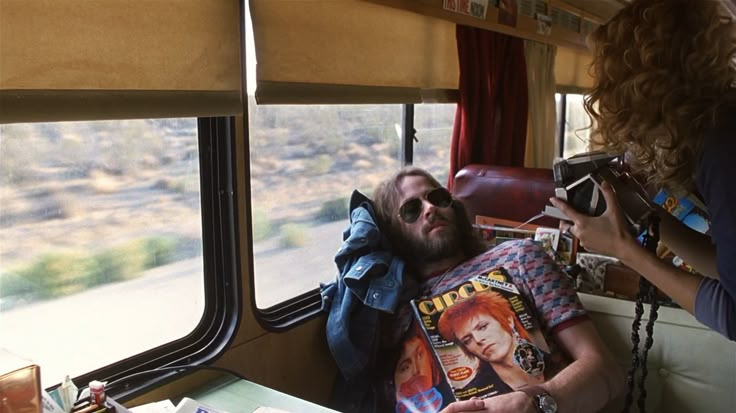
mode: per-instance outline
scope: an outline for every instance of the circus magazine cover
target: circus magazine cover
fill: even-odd
[[[443,400],[442,407],[456,400],[491,397],[510,392],[521,387],[544,383],[545,360],[549,354],[549,348],[542,335],[537,321],[524,299],[504,268],[498,268],[486,273],[473,276],[466,281],[433,295],[412,300],[411,306],[419,328],[424,334],[432,355],[435,366],[450,389],[455,400]]]

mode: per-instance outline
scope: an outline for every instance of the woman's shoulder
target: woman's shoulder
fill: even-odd
[[[705,133],[696,170],[696,183],[701,194],[705,196],[711,183],[726,179],[731,180],[736,174],[736,104],[731,104],[723,107],[718,116],[715,125]]]
[[[736,102],[726,104],[719,110],[714,123],[704,134],[704,152],[723,149],[725,145],[731,148],[736,148],[736,134],[733,132],[736,131]]]

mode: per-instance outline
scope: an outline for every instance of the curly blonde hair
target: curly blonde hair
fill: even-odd
[[[678,190],[692,190],[697,157],[706,131],[714,126],[717,115],[722,106],[735,101],[733,89],[736,74],[732,60],[734,53],[734,23],[724,15],[719,2],[698,0],[634,0],[604,25],[595,30],[588,38],[595,53],[590,72],[597,81],[583,104],[596,124],[591,141],[606,150],[617,153],[627,152],[632,158],[632,169],[649,177],[652,184]]]

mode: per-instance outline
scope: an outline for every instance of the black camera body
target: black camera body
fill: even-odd
[[[606,202],[599,186],[605,181],[610,184],[616,194],[618,202],[629,223],[638,232],[654,209],[643,186],[627,173],[623,171],[623,155],[613,155],[602,152],[586,152],[555,162],[553,169],[555,184],[555,196],[564,200],[577,211],[590,216],[600,216],[607,208]]]
[[[599,216],[606,210],[605,200],[599,190],[600,181],[596,176],[595,172],[618,161],[618,156],[600,152],[586,152],[555,162],[553,170],[555,185],[555,196],[566,201],[577,211],[592,216]]]

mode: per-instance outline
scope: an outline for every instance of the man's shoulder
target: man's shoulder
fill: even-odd
[[[561,275],[559,269],[554,266],[551,259],[540,245],[534,241],[529,239],[507,241],[474,257],[468,259],[446,273],[426,282],[420,290],[425,293],[421,295],[433,294],[464,282],[477,275],[485,275],[494,270],[504,270],[508,275],[508,281],[516,285],[524,296],[532,296],[529,285],[552,284],[557,285]]]
[[[518,239],[504,242],[476,256],[465,261],[462,266],[470,268],[482,266],[490,266],[503,267],[513,271],[521,265],[525,265],[531,262],[545,263],[551,261],[546,252],[539,243],[530,239]]]
[[[504,256],[517,257],[521,254],[527,254],[546,253],[539,243],[529,238],[525,238],[523,239],[515,239],[503,242],[485,251],[472,259],[485,256]]]

